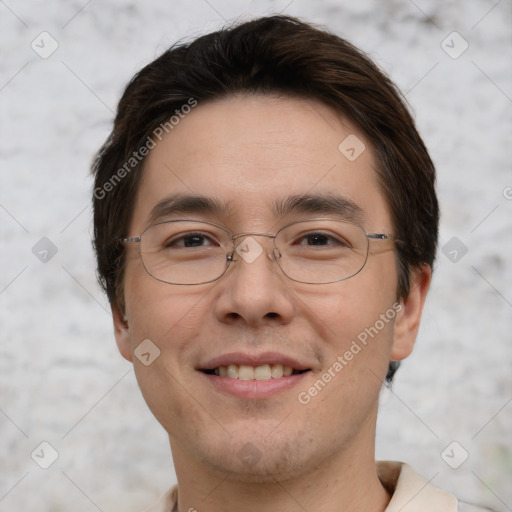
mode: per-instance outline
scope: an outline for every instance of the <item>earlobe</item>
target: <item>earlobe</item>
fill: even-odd
[[[128,320],[116,304],[111,306],[116,341],[119,351],[126,360],[133,362],[133,357],[130,340]]]
[[[403,299],[401,309],[396,316],[394,338],[391,356],[391,360],[398,361],[403,359],[410,355],[413,349],[418,332],[424,304],[431,280],[432,271],[430,265],[424,264],[419,268],[411,272],[410,281],[410,290],[408,296]]]

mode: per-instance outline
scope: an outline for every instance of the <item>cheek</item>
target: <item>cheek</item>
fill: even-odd
[[[389,257],[377,259],[368,263],[361,273],[347,280],[319,289],[303,290],[302,301],[308,305],[303,314],[309,315],[309,325],[314,325],[319,338],[325,340],[323,347],[323,372],[332,367],[336,363],[340,363],[330,371],[341,378],[333,379],[339,383],[344,382],[341,387],[354,390],[350,384],[354,381],[354,387],[358,386],[357,382],[364,382],[369,378],[374,380],[378,389],[379,379],[383,379],[389,364],[394,336],[394,325],[397,312],[401,306],[396,301],[395,291],[396,285],[396,273],[392,253]]]
[[[170,435],[186,439],[187,435],[199,436],[201,432],[208,428],[207,421],[200,403],[193,398],[193,394],[189,393],[191,383],[187,381],[188,376],[179,374],[179,368],[173,367],[173,362],[166,359],[164,353],[149,366],[145,366],[137,363],[135,367],[135,374],[142,394],[150,410],[157,420]],[[194,421],[189,420],[193,417]]]
[[[204,317],[204,304],[208,292],[195,287],[188,292],[181,287],[160,282],[148,275],[143,268],[137,268],[128,273],[125,284],[126,312],[129,321],[132,349],[142,340],[148,338],[154,341],[161,350],[168,350],[175,353],[180,351],[181,346],[186,345],[186,340],[195,335]]]
[[[398,306],[394,301],[394,293],[379,293],[371,286],[364,286],[354,278],[353,284],[347,281],[339,286],[336,293],[320,296],[311,301],[318,316],[317,325],[327,325],[328,337],[324,346],[324,359],[322,367],[312,378],[299,399],[312,402],[308,405],[314,413],[312,421],[317,422],[316,417],[325,419],[326,410],[333,421],[340,426],[340,431],[344,429],[349,432],[355,431],[357,426],[375,407],[389,364],[394,336],[394,325]]]
[[[193,347],[192,340],[198,336],[199,331],[205,320],[207,295],[205,291],[194,290],[194,294],[177,290],[171,285],[157,281],[143,271],[143,274],[134,272],[125,282],[126,312],[128,319],[130,341],[132,350],[135,354],[134,360],[137,377],[143,391],[155,383],[170,379],[168,386],[174,387],[173,378],[182,380],[187,377],[189,354]],[[142,350],[142,342],[150,346],[151,357],[157,356],[154,364],[161,368],[160,372],[146,371],[151,367],[143,365],[148,361],[137,358],[137,353]]]
[[[386,332],[390,331],[396,314],[395,281],[391,284],[360,274],[348,280],[329,285],[329,288],[305,291],[301,296],[303,303],[307,304],[311,320],[316,317],[316,324],[329,338],[341,341],[356,338],[359,333],[372,326],[377,322],[379,330]],[[384,327],[380,322],[381,316],[387,314]]]
[[[205,290],[194,289],[194,293],[184,293],[183,289],[178,290],[180,294],[169,285],[157,281],[150,277],[140,276],[126,280],[126,311],[128,316],[132,349],[137,356],[137,348],[145,340],[150,340],[157,348],[152,350],[156,357],[149,365],[144,365],[144,357],[140,360],[134,356],[134,367],[137,380],[143,396],[148,406],[156,418],[169,433],[180,435],[176,430],[179,425],[187,424],[190,414],[198,407],[187,390],[194,388],[193,371],[190,365],[191,353],[194,349],[194,339],[198,338],[200,330],[211,307],[207,303],[209,297]],[[202,417],[201,411],[197,410],[196,415],[199,421]]]

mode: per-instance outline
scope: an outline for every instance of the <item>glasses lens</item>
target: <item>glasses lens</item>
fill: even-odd
[[[275,243],[281,257],[277,260],[284,273],[290,278],[299,282],[319,284],[339,281],[349,278],[356,274],[364,267],[368,253],[368,240],[364,231],[360,226],[351,223],[326,219],[321,219],[294,223],[280,230],[276,236]]]
[[[225,272],[227,265],[227,255],[232,247],[231,241],[227,231],[214,224],[192,221],[170,221],[151,226],[142,234],[140,250],[143,263],[148,273],[155,278],[161,281],[174,284],[197,284],[209,282],[217,279]]]

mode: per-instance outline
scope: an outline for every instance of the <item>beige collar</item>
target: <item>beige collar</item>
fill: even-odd
[[[418,474],[407,464],[397,462],[381,461],[377,461],[377,471],[379,478],[384,486],[392,495],[391,501],[384,512],[424,512],[432,510],[436,510],[436,512],[457,512],[458,508],[458,500],[452,495],[432,485],[428,481]]]

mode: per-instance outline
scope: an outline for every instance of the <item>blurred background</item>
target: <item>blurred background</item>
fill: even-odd
[[[91,158],[109,132],[117,102],[127,81],[142,67],[180,38],[190,39],[232,21],[280,12],[324,25],[368,52],[402,89],[438,169],[438,189],[442,212],[440,249],[432,287],[415,353],[401,366],[392,389],[382,391],[376,457],[409,462],[428,479],[464,499],[489,504],[497,510],[512,510],[512,6],[511,0],[359,0],[282,0],[238,1],[216,0],[88,0],[0,0],[0,235],[0,510],[138,512],[151,504],[175,479],[167,438],[142,399],[130,364],[120,357],[115,346],[108,304],[97,284],[91,242]]]

